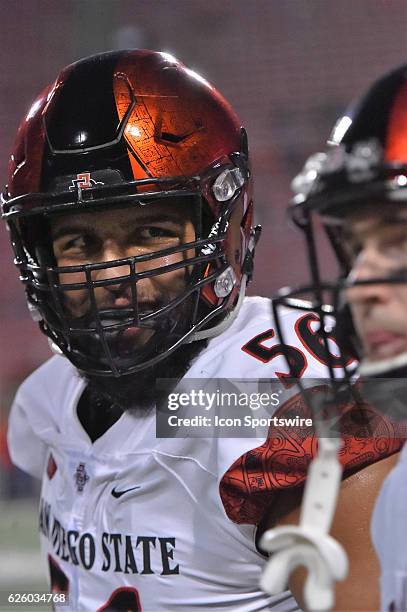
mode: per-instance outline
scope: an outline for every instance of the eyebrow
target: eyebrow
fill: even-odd
[[[185,223],[185,219],[180,215],[174,215],[155,213],[151,213],[133,220],[129,219],[119,224],[120,229],[125,229],[134,224],[134,226],[143,226],[152,223],[170,223],[181,226]],[[83,220],[71,221],[66,225],[64,225],[56,229],[54,233],[51,227],[51,235],[53,242],[64,236],[84,231],[93,232],[95,227],[89,222]]]

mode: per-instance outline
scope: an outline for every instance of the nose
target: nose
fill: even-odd
[[[102,288],[111,293],[116,294],[129,293],[129,288],[131,268],[129,262],[115,265],[106,265],[92,272],[92,280],[101,281],[118,281],[104,285]],[[100,263],[108,263],[127,258],[129,255],[126,248],[114,241],[108,240],[104,244],[101,250],[99,259]]]
[[[126,262],[110,266],[105,265],[92,273],[92,280],[105,281],[108,283],[96,288],[97,299],[99,303],[114,305],[116,307],[129,307],[133,302],[135,290],[132,286],[131,271],[131,264]],[[130,257],[146,254],[143,249],[136,249],[132,246],[128,247],[120,243],[113,241],[105,241],[98,258],[100,262],[105,264]],[[155,299],[157,291],[155,277],[145,277],[133,282],[137,285],[136,293],[138,301],[149,301]],[[157,266],[157,260],[152,261],[140,262],[136,265],[135,271],[138,273],[147,271]]]

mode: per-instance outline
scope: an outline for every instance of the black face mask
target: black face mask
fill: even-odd
[[[201,233],[209,234],[210,219],[200,194],[188,191],[171,195],[177,205],[185,205],[195,229],[195,239],[191,242],[141,255],[113,261],[65,267],[57,267],[49,241],[50,232],[47,220],[38,213],[23,223],[16,233],[16,241],[22,231],[31,236],[33,255],[30,260],[23,248],[20,254],[22,276],[26,277],[27,295],[42,330],[59,350],[81,371],[93,376],[119,377],[139,372],[165,359],[182,344],[186,344],[200,330],[210,328],[222,319],[230,306],[229,296],[219,299],[217,304],[211,304],[202,297],[204,288],[212,285],[221,274],[229,269],[223,248],[229,218],[238,197],[239,191],[224,211],[224,219],[206,239]],[[138,282],[148,277],[156,278],[163,274],[177,270],[185,273],[185,286],[177,296],[163,295],[146,311],[138,301]],[[95,274],[102,269],[108,271],[116,266],[126,270],[119,282],[131,288],[129,307],[117,309],[99,308],[95,292],[102,286],[107,290],[118,282],[116,277],[95,281]],[[89,306],[85,314],[74,317],[67,306],[67,292],[86,292]],[[136,328],[151,330],[151,335],[147,334],[145,343],[137,347]],[[164,267],[161,258],[179,254],[179,260]],[[69,279],[70,274],[82,274],[80,283]],[[144,272],[146,261],[151,267]],[[96,208],[106,206],[97,202]],[[164,201],[169,204],[171,198],[167,197]]]
[[[80,354],[86,355],[87,360],[95,368],[108,369],[110,361],[119,364],[123,371],[131,370],[133,366],[141,365],[145,362],[159,355],[173,344],[188,331],[187,322],[190,317],[190,312],[193,307],[192,299],[187,299],[178,308],[155,320],[141,322],[135,322],[131,309],[97,310],[97,318],[92,311],[80,318],[73,320],[74,326],[78,331],[83,325],[84,333],[77,333],[73,338],[71,344],[71,350]],[[137,337],[137,330],[146,330],[152,335],[142,344],[138,346]],[[160,304],[156,302],[151,312],[157,311],[165,306],[164,300]],[[85,330],[96,329],[94,333],[90,334]],[[144,315],[148,315],[148,311],[144,311]]]

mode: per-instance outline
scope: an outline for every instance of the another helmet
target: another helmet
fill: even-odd
[[[259,230],[252,228],[253,209],[252,186],[246,134],[230,105],[208,82],[168,54],[144,50],[133,50],[99,54],[68,66],[35,101],[19,128],[14,149],[10,159],[8,185],[2,199],[3,215],[8,225],[21,279],[25,286],[30,310],[51,342],[81,370],[94,375],[115,376],[132,373],[158,362],[184,343],[217,335],[229,326],[236,315],[252,272],[252,261]],[[108,267],[128,265],[128,275],[121,279],[132,284],[132,306],[115,315],[115,321],[105,318],[97,309],[92,272],[100,263],[80,266],[87,281],[68,286],[72,290],[88,290],[93,310],[80,320],[72,317],[64,306],[64,286],[58,276],[71,270],[57,267],[50,242],[48,221],[51,216],[76,211],[103,210],[116,206],[144,206],[163,197],[167,202],[183,199],[196,213],[196,241],[173,248],[171,252],[194,252],[196,256],[182,261],[188,281],[184,293],[155,311],[139,314],[137,306],[137,283],[139,278],[161,274],[159,265],[140,275],[136,267],[141,260],[156,260],[170,253],[161,251],[106,263]],[[117,338],[130,326],[147,327],[155,329],[154,340],[139,353],[122,355],[117,348]],[[188,319],[180,325],[180,306],[189,300]],[[97,358],[93,347],[98,344]]]
[[[404,269],[390,278],[357,281],[347,278],[352,263],[343,232],[343,220],[354,213],[370,215],[376,206],[378,211],[385,212],[386,205],[404,207],[407,203],[407,65],[403,65],[376,81],[366,94],[343,115],[336,124],[330,138],[325,152],[313,155],[306,163],[303,170],[294,180],[292,185],[295,193],[290,212],[295,223],[303,230],[306,239],[311,277],[309,285],[284,291],[280,296],[280,302],[295,307],[300,297],[312,296],[307,305],[317,311],[324,323],[321,328],[325,344],[327,365],[333,375],[333,368],[345,365],[349,357],[361,358],[361,347],[353,326],[349,308],[343,300],[343,289],[357,283],[407,282]],[[338,278],[333,281],[323,276],[316,229],[321,222],[326,231],[340,268]],[[340,348],[341,356],[329,354],[329,340],[333,338],[333,333]],[[335,331],[328,322],[327,313],[335,315],[337,322]],[[362,367],[362,372],[373,376],[373,370],[364,372]],[[374,369],[381,370],[379,363]],[[384,368],[381,373],[390,372]]]
[[[375,202],[407,202],[407,65],[403,65],[375,82],[365,95],[338,120],[329,139],[326,152],[313,155],[306,163],[303,170],[294,180],[292,186],[296,194],[292,202],[291,215],[301,226],[313,211],[317,212],[324,221],[341,218]],[[341,251],[341,245],[327,224],[328,233],[334,245],[340,264],[344,266],[343,272],[347,272],[346,254]]]

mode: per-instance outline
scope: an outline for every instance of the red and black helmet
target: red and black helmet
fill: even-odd
[[[30,309],[45,334],[80,370],[96,375],[117,376],[138,371],[161,360],[184,343],[217,335],[231,323],[237,312],[252,272],[252,261],[259,230],[252,227],[253,210],[252,183],[246,134],[230,105],[206,80],[166,53],[143,50],[129,50],[95,55],[68,66],[34,102],[19,128],[14,149],[10,158],[8,184],[2,199],[3,217],[8,224],[21,279],[25,286]],[[60,268],[56,265],[49,234],[49,218],[54,215],[146,205],[164,199],[166,203],[183,201],[194,210],[195,241],[176,247],[171,251],[195,254],[181,262],[189,279],[184,293],[153,311],[139,313],[137,301],[137,282],[142,276],[163,274],[162,263],[141,275],[136,268],[141,261],[162,259],[168,250],[106,262],[107,267],[128,266],[128,275],[120,279],[132,285],[132,307],[107,318],[98,310],[94,294],[93,269],[104,264],[88,264],[80,267],[87,280],[81,283],[62,284],[59,278],[73,267]],[[131,325],[155,329],[154,341],[134,355],[120,355],[117,339]],[[89,290],[93,310],[80,320],[72,317],[64,306],[64,291]],[[187,300],[189,321],[185,322],[185,305]]]
[[[351,106],[337,122],[329,139],[326,151],[312,156],[306,163],[303,170],[292,183],[295,194],[292,204],[291,211],[294,218],[303,216],[309,211],[315,211],[323,217],[340,218],[373,201],[390,202],[407,200],[407,65],[403,65],[387,74],[375,82],[361,99]]]
[[[353,256],[346,230],[348,218],[355,214],[368,219],[372,214],[391,215],[407,205],[407,65],[403,65],[379,78],[358,101],[352,105],[336,123],[328,142],[325,152],[317,153],[309,158],[302,171],[294,180],[292,184],[295,195],[290,207],[290,213],[295,223],[304,231],[311,279],[307,286],[282,290],[276,302],[276,310],[281,305],[297,308],[311,308],[318,312],[323,322],[321,330],[325,339],[326,358],[332,378],[334,368],[345,366],[349,356],[359,359],[363,357],[360,343],[353,325],[350,309],[346,303],[344,289],[359,284],[407,283],[406,270],[396,270],[390,277],[358,280],[348,276],[353,264]],[[321,251],[321,243],[318,239],[318,231],[322,224],[327,234],[339,266],[338,276],[332,280],[322,269],[326,253]],[[340,355],[333,357],[328,350],[333,332],[340,349]],[[337,320],[336,329],[332,330],[332,313]],[[303,303],[300,298],[309,298]],[[359,371],[365,373],[363,366]]]

